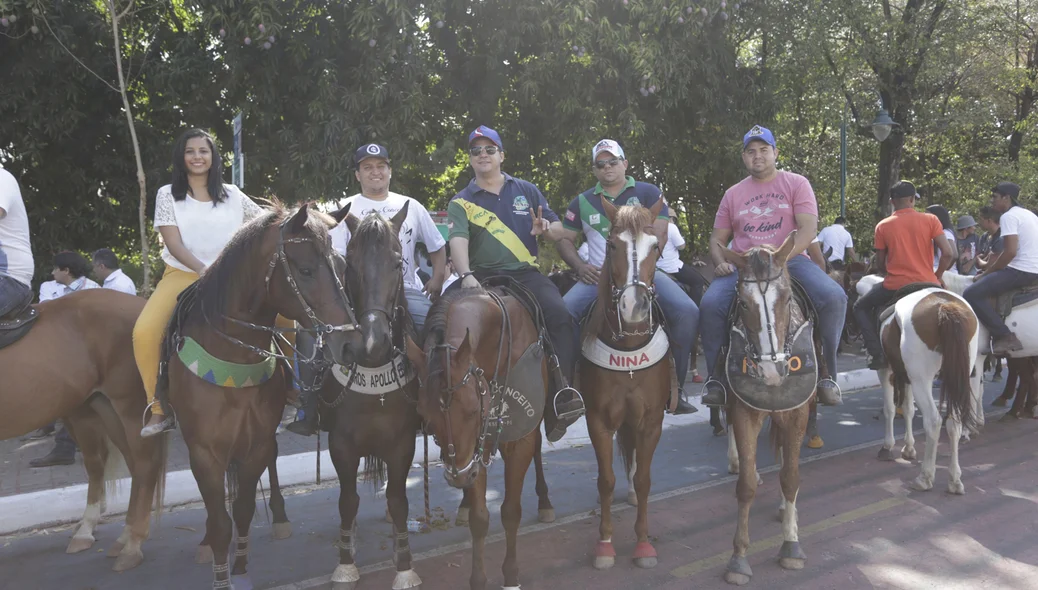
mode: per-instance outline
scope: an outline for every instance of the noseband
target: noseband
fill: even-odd
[[[784,273],[780,272],[778,274],[758,279],[739,279],[739,284],[756,284],[763,303],[763,308],[770,352],[770,361],[779,365],[779,374],[783,376],[787,375],[789,371],[789,361],[791,357],[793,341],[790,337],[792,322],[788,324],[782,353],[778,351],[775,346],[776,338],[775,318],[772,317],[772,313],[767,304],[766,294],[774,282],[782,278]],[[755,366],[763,361],[763,352],[757,349],[757,345],[747,338],[746,356]],[[793,305],[794,299],[791,292],[789,306]],[[773,259],[773,253],[768,252],[769,256]]]
[[[632,243],[629,248],[630,256],[628,263],[633,270],[630,274],[632,279],[617,288],[612,276],[612,270],[609,264],[609,251],[607,251],[606,265],[609,269],[611,304],[616,314],[618,331],[614,331],[612,335],[613,340],[620,340],[629,336],[643,336],[652,335],[655,330],[654,312],[656,296],[656,291],[654,283],[648,283],[641,281],[638,275],[639,263],[637,256],[637,249]],[[619,304],[622,297],[627,290],[633,290],[637,296],[638,290],[644,290],[649,300],[649,316],[647,329],[642,330],[626,331]]]

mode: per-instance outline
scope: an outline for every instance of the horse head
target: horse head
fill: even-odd
[[[651,312],[655,291],[653,280],[657,261],[660,255],[659,240],[653,225],[664,203],[662,197],[650,208],[627,205],[617,208],[606,199],[602,200],[604,211],[612,226],[607,243],[605,267],[600,286],[600,299],[604,300],[603,295],[608,296],[623,323],[631,325],[643,324],[651,321]]]
[[[744,254],[739,254],[721,246],[725,259],[739,270],[739,277],[737,289],[738,312],[746,329],[747,340],[752,350],[753,362],[758,365],[765,384],[769,386],[779,386],[789,371],[786,349],[792,310],[792,288],[787,262],[795,241],[797,231],[793,231],[777,250],[766,246],[753,248]]]
[[[387,362],[393,347],[393,330],[394,320],[406,307],[403,291],[403,257],[399,231],[407,216],[409,202],[388,221],[374,211],[361,220],[351,215],[345,218],[351,234],[346,256],[346,283],[357,317],[362,343],[358,350],[353,351],[362,366],[375,367]]]

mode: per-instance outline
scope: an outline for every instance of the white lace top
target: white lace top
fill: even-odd
[[[181,201],[174,200],[171,191],[171,185],[166,185],[157,190],[154,227],[175,226],[179,229],[184,246],[207,267],[212,264],[239,228],[263,212],[260,207],[234,185],[224,184],[228,199],[214,207],[212,202],[203,202],[196,200],[189,194]],[[188,272],[195,272],[175,258],[165,246],[161,257],[167,265]]]

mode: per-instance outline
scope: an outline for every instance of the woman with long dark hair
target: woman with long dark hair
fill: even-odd
[[[957,252],[957,241],[954,228],[949,211],[943,205],[935,204],[927,207],[925,212],[935,215],[941,223],[945,237]],[[938,268],[941,255],[939,248],[935,245],[934,250],[934,270]],[[958,274],[954,264],[947,272]]]
[[[164,243],[162,258],[166,265],[166,270],[135,324],[133,335],[134,352],[147,394],[151,416],[141,432],[141,436],[153,436],[172,427],[172,419],[165,416],[160,404],[154,403],[162,338],[180,293],[194,282],[218,256],[241,226],[262,213],[262,209],[235,186],[222,183],[222,161],[214,139],[210,134],[200,129],[190,129],[181,135],[174,146],[172,158],[172,183],[159,188],[156,198],[154,225],[161,235]]]

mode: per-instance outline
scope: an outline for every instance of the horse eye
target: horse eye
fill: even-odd
[[[748,309],[748,305],[745,300],[740,299],[739,302],[740,307],[743,309]]]
[[[309,278],[313,276],[313,270],[307,267],[303,267],[299,269],[300,274],[305,277]]]

